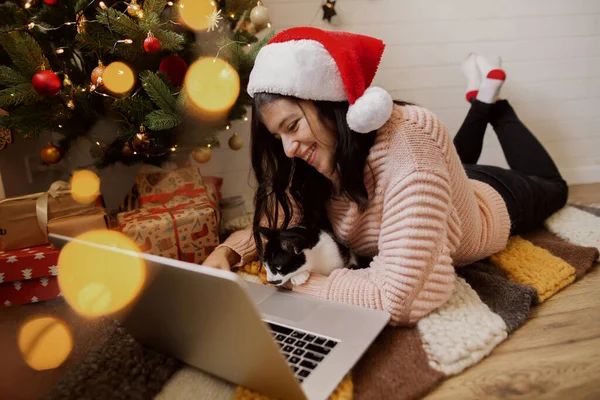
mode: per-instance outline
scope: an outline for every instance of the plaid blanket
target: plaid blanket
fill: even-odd
[[[418,398],[424,396],[444,380],[479,362],[527,320],[531,307],[545,301],[562,289],[584,276],[597,263],[600,246],[600,209],[568,206],[547,220],[544,229],[525,235],[512,237],[506,249],[490,258],[458,269],[454,295],[444,306],[424,318],[413,328],[387,327],[332,395],[330,399],[345,399]],[[85,360],[54,388],[47,399],[133,399],[137,398],[238,400],[267,398],[244,388],[234,386],[137,344],[121,327],[113,325],[107,331],[103,341],[89,353]],[[259,264],[252,263],[239,272],[245,279],[263,281]]]

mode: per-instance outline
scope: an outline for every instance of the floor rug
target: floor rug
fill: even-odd
[[[598,262],[600,246],[600,211],[596,208],[567,206],[547,220],[543,229],[526,235],[511,237],[507,249],[487,259],[457,269],[454,294],[446,304],[419,321],[415,328],[387,327],[332,395],[330,399],[410,399],[422,397],[450,376],[455,375],[476,364],[491,353],[495,347],[526,322],[531,309],[584,276]],[[158,399],[263,400],[267,398],[242,387],[237,387],[140,346],[121,328],[115,325],[106,335],[106,339],[90,352],[86,358],[53,389],[47,399],[87,399],[154,398]],[[246,279],[263,282],[264,278],[259,264],[254,262],[238,272]]]

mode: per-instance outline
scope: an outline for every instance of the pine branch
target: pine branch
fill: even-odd
[[[136,42],[144,36],[144,32],[140,28],[136,22],[127,15],[121,13],[114,9],[110,8],[97,14],[97,20],[105,26],[133,40]]]
[[[0,91],[0,108],[8,106],[14,106],[22,104],[30,104],[35,102],[40,99],[38,95],[35,91],[30,83],[22,83],[6,89]]]
[[[163,110],[173,114],[177,114],[177,106],[176,101],[166,83],[156,74],[149,71],[143,71],[140,75],[143,87],[147,94],[158,107]]]
[[[177,115],[164,110],[157,110],[152,112],[147,115],[145,120],[145,124],[147,128],[153,131],[157,131],[171,129],[175,127],[180,124],[181,120]]]
[[[128,122],[133,124],[137,128],[139,124],[143,123],[146,115],[155,109],[151,101],[142,91],[134,99],[127,97],[117,100],[112,104],[112,108],[120,113],[127,118]]]
[[[165,7],[166,5],[166,0],[145,0],[143,6],[143,10],[145,15],[147,16],[154,15],[158,17]]]
[[[0,42],[11,59],[16,70],[21,71],[26,78],[31,78],[41,68],[50,68],[50,63],[42,53],[41,49],[38,44],[32,36],[25,32],[13,32],[0,35]]]
[[[27,80],[21,75],[12,69],[7,66],[0,66],[0,85],[7,86],[11,86],[27,82]]]
[[[152,32],[159,41],[160,41],[161,45],[161,49],[171,51],[178,51],[182,50],[185,43],[185,38],[181,35],[174,32],[161,29]]]
[[[0,126],[20,133],[26,138],[33,138],[37,137],[48,127],[48,123],[52,118],[54,110],[50,107],[44,107],[37,104],[33,105],[23,106],[12,111],[10,115],[0,119]]]
[[[186,93],[184,90],[182,90],[177,98],[177,109],[180,110],[184,110],[186,105],[187,98]]]
[[[248,55],[253,61],[253,63],[262,47],[264,47],[268,42],[270,40],[274,37],[276,31],[272,30],[260,40],[253,45],[248,53]]]
[[[112,33],[105,29],[100,24],[88,24],[87,28],[87,32],[78,34],[75,39],[76,40],[78,49],[85,53],[86,55],[105,54],[113,51],[113,48],[116,41],[122,39],[116,33]],[[114,51],[114,55],[117,59],[134,60],[142,54],[143,50],[141,46],[117,45]]]

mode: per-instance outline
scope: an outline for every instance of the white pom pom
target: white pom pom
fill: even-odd
[[[353,130],[360,133],[368,133],[382,127],[388,120],[391,116],[393,109],[393,100],[389,93],[383,89],[378,87],[369,87],[360,98],[357,99],[354,104],[350,106],[347,115],[348,126]]]

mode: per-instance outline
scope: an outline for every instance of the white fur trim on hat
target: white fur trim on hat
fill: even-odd
[[[255,93],[264,92],[292,96],[306,100],[341,101],[347,100],[347,95],[337,66],[334,60],[322,44],[313,40],[298,40],[280,43],[273,43],[263,47],[257,55],[254,66],[251,72],[247,90],[248,94],[253,97]]]
[[[393,100],[389,93],[383,89],[378,87],[369,87],[360,98],[357,99],[349,108],[347,114],[347,122],[349,127],[354,131],[361,133],[368,133],[382,127],[388,120],[391,116],[393,111]]]

